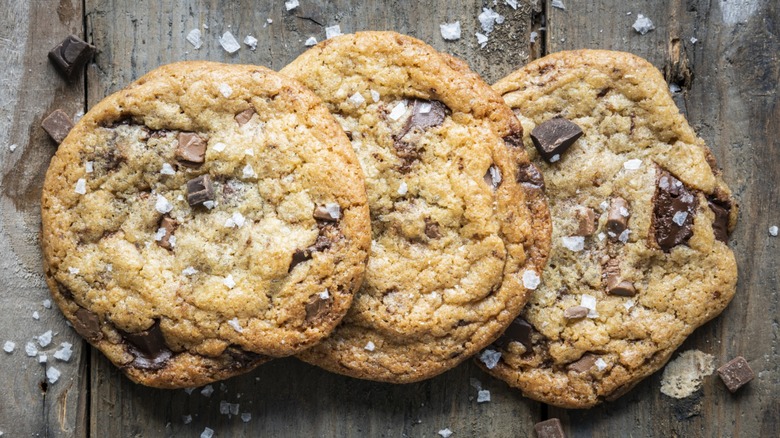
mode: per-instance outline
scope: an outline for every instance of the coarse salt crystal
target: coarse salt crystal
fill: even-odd
[[[38,342],[41,347],[46,347],[51,343],[53,334],[51,330],[48,330],[48,331],[38,336]]]
[[[494,350],[486,349],[480,354],[479,359],[482,363],[483,362],[488,369],[493,369],[498,363],[501,357],[502,353]]]
[[[426,114],[431,112],[432,106],[430,102],[425,102],[421,104],[420,103],[419,113]]]
[[[624,162],[623,167],[628,170],[636,170],[640,168],[642,163],[642,159],[631,159]]]
[[[226,146],[224,143],[219,142],[215,144],[210,148],[217,152],[221,152],[225,150]]]
[[[634,30],[642,35],[646,34],[650,31],[655,29],[653,22],[648,18],[642,14],[638,14],[636,20],[632,26]]]
[[[408,193],[408,187],[406,182],[404,181],[402,181],[399,186],[397,193],[402,196]]]
[[[560,160],[560,156],[559,154],[555,154],[550,158],[550,162],[556,162]]]
[[[618,240],[622,243],[627,243],[629,238],[630,232],[631,232],[630,229],[626,229],[618,236]]]
[[[88,173],[93,173],[94,171],[94,165],[93,161],[86,161],[85,164],[85,172]]]
[[[375,345],[372,341],[368,341],[364,347],[365,350],[370,351],[374,351],[375,349]]]
[[[78,268],[72,267],[68,267],[68,270],[71,275],[76,275],[80,273],[80,271]]]
[[[40,319],[40,316],[38,311],[34,311],[32,315],[33,319],[38,320]]]
[[[241,420],[246,423],[250,422],[252,417],[251,413],[248,413],[246,412],[241,414]]]
[[[202,395],[206,397],[210,397],[213,394],[214,390],[213,386],[211,385],[207,385],[200,391]]]
[[[397,104],[390,113],[389,116],[391,119],[396,121],[401,118],[406,111],[407,109],[406,103],[402,101]]]
[[[234,212],[232,216],[229,220],[235,227],[239,228],[243,226],[245,224],[246,220],[244,216],[239,212]],[[227,227],[227,223],[226,221],[226,225]]]
[[[113,271],[113,265],[111,264],[106,264],[106,268],[105,266],[106,271],[111,272]]]
[[[341,215],[340,208],[339,204],[335,203],[325,203],[325,208],[331,218],[336,220],[340,219]]]
[[[82,195],[86,194],[86,180],[83,178],[79,178],[81,179],[78,179],[76,184],[74,188],[74,192]]]
[[[243,328],[240,324],[236,316],[234,318],[228,321],[228,324],[237,332],[241,333],[243,332]]]
[[[330,39],[334,37],[342,35],[342,33],[339,25],[334,25],[325,28],[326,35],[326,39]]]
[[[493,187],[498,187],[502,180],[502,176],[499,168],[495,166],[490,166],[488,170],[488,171],[490,175]]]
[[[216,202],[212,200],[208,200],[203,202],[203,205],[209,210],[213,209],[216,205]]]
[[[440,24],[440,32],[443,39],[448,41],[452,41],[460,39],[461,35],[461,25],[459,21],[451,23],[446,23]]]
[[[516,10],[517,8],[517,0],[505,0],[507,5],[508,5],[514,9]]]
[[[330,296],[330,294],[328,290],[326,288],[326,290],[318,294],[318,297],[322,300],[327,300]]]
[[[4,343],[3,350],[7,353],[11,353],[14,351],[16,344],[12,341],[7,341]]]
[[[778,236],[778,226],[771,226],[768,231],[771,236],[776,237]]]
[[[563,2],[563,0],[552,0],[551,5],[552,7],[557,8],[563,10],[565,10],[565,6]]]
[[[9,149],[12,153],[13,152],[17,149],[18,145],[16,144],[13,144],[9,145]]]
[[[273,19],[269,18],[267,18],[266,21],[267,24],[271,24],[273,23]]]
[[[449,438],[454,433],[448,428],[444,428],[446,429],[439,430],[438,433],[441,437],[445,438]]]
[[[27,342],[25,346],[25,351],[28,357],[35,357],[38,353],[38,352],[37,348],[33,342]]]
[[[525,288],[531,290],[535,290],[539,285],[541,281],[539,274],[533,270],[527,270],[523,272],[522,278],[523,284]]]
[[[193,387],[189,387],[191,388],[185,388],[184,391],[189,395],[191,395],[193,391],[194,393],[195,388]]]
[[[247,35],[243,41],[244,44],[248,46],[252,51],[256,50],[258,41],[257,38],[256,38],[251,35]]]
[[[355,92],[349,99],[351,103],[352,103],[356,106],[360,106],[365,102],[365,98],[359,92]]]
[[[477,403],[491,402],[491,395],[489,390],[479,390],[478,392],[477,399]]]
[[[597,368],[598,371],[602,371],[607,368],[607,363],[601,358],[597,358],[594,364]]]
[[[167,163],[164,163],[161,168],[160,173],[164,175],[175,175],[175,171],[171,165]]]
[[[234,280],[232,276],[232,274],[228,274],[228,276],[224,278],[222,282],[226,286],[230,289],[231,289],[236,286],[236,282]]]
[[[46,371],[46,375],[49,382],[49,383],[53,384],[56,383],[61,375],[60,371],[57,368],[53,367],[49,367]]]
[[[159,242],[160,241],[164,238],[167,233],[167,231],[166,229],[161,227],[161,228],[158,229],[154,237],[154,240]]]
[[[285,7],[287,11],[293,10],[299,6],[299,1],[297,0],[289,0],[285,1]]]
[[[596,302],[597,304],[596,298],[588,294],[583,294],[581,297],[581,301],[580,305],[589,309],[588,318],[595,318],[599,316],[596,310]]]
[[[691,37],[690,40],[691,44],[696,44],[698,41],[698,39],[694,37]]]
[[[47,363],[48,359],[48,356],[45,354],[41,354],[38,358],[38,360],[39,364],[43,364]]]
[[[155,204],[155,208],[159,213],[164,214],[169,213],[173,209],[173,205],[163,196],[158,194],[157,199]]]
[[[52,305],[52,304],[51,300],[47,299],[42,302],[43,307],[47,309],[51,309]]]
[[[486,35],[479,33],[475,33],[475,35],[477,39],[478,44],[480,44],[480,47],[483,48],[485,47],[489,39]]]
[[[72,354],[72,344],[67,342],[63,342],[58,350],[53,355],[56,359],[67,362],[71,358]]]
[[[683,211],[677,211],[673,216],[672,220],[675,224],[679,226],[683,226],[684,223],[688,216],[688,213]]]
[[[619,214],[624,217],[629,217],[630,215],[630,213],[626,207],[621,206],[620,208],[619,206]]]
[[[234,53],[240,49],[240,45],[230,31],[226,31],[219,40],[219,42],[223,49],[229,53]]]
[[[309,47],[313,46],[317,44],[317,40],[316,38],[312,36],[307,39],[304,44]]]
[[[485,35],[489,35],[493,31],[495,24],[502,24],[506,18],[489,8],[483,8],[483,12],[479,14],[478,19],[481,25],[481,27]]]
[[[626,310],[630,310],[635,304],[634,300],[628,299],[623,305]]]
[[[184,415],[183,417],[182,415],[182,420],[183,424],[190,424],[192,421],[192,415]]]
[[[232,95],[233,91],[231,87],[227,84],[223,83],[219,83],[218,88],[219,92],[226,98],[228,98]]]
[[[532,31],[530,34],[530,43],[535,43],[538,37],[538,33],[536,31]]]
[[[244,150],[245,155],[250,156],[254,156],[254,150],[250,148],[248,148]]]
[[[182,271],[182,274],[186,276],[190,276],[195,274],[199,272],[194,268],[195,267],[189,266]]]
[[[576,252],[584,250],[584,242],[585,238],[582,236],[565,236],[561,238],[563,246],[570,250]]]
[[[370,90],[370,92],[372,99],[375,103],[379,102],[380,98],[381,97],[379,92],[374,90]]]
[[[678,84],[672,83],[670,84],[669,85],[669,91],[672,93],[678,93],[681,91],[681,87]]]
[[[213,438],[214,434],[214,430],[207,427],[206,427],[202,433],[201,432],[200,438]]]
[[[219,408],[220,414],[227,415],[230,413],[230,403],[224,400],[220,400],[220,406]]]
[[[201,31],[197,28],[191,30],[186,36],[186,40],[193,45],[194,49],[198,49],[202,46]]]
[[[242,170],[242,174],[243,178],[247,178],[245,179],[256,177],[256,174],[251,165],[252,164],[247,164]]]

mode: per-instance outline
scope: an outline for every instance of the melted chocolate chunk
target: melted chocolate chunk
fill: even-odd
[[[77,333],[86,339],[93,342],[100,340],[102,337],[102,333],[100,327],[100,323],[98,315],[84,308],[80,307],[74,314],[75,318],[72,322],[72,324]]]
[[[530,163],[524,165],[520,165],[517,172],[516,181],[527,187],[545,189],[545,185],[543,176],[536,166]]]
[[[235,115],[235,119],[239,126],[242,126],[248,122],[249,122],[252,117],[256,112],[253,108],[249,108]]]
[[[403,137],[407,132],[414,128],[419,128],[422,130],[441,125],[446,117],[449,110],[442,102],[433,100],[427,101],[417,99],[413,101],[412,114],[407,121],[402,133],[399,137]],[[422,111],[427,110],[427,112]]]
[[[328,312],[332,302],[332,297],[328,294],[326,298],[321,294],[315,294],[310,297],[305,307],[306,315],[306,321],[313,321]]]
[[[187,181],[187,200],[190,206],[200,205],[207,201],[214,201],[214,191],[210,175],[205,174]]]
[[[523,146],[522,128],[518,131],[514,131],[508,135],[502,138],[506,146],[512,148],[519,148]]]
[[[567,368],[571,371],[582,373],[587,371],[591,369],[595,364],[597,357],[589,353],[586,353],[578,360],[569,364]]]
[[[583,133],[579,126],[561,117],[556,117],[536,126],[531,133],[531,138],[537,150],[542,157],[549,162],[557,155],[562,155]]]
[[[652,227],[656,242],[663,251],[667,252],[673,247],[687,242],[693,234],[692,228],[694,215],[698,204],[696,196],[680,181],[665,170],[659,169],[653,209]]]
[[[496,345],[502,348],[506,348],[510,342],[519,342],[525,346],[526,350],[530,350],[532,347],[532,341],[531,336],[534,328],[523,318],[519,317],[514,320],[506,330],[494,343]]]
[[[715,215],[712,226],[713,232],[716,239],[724,243],[727,243],[729,235],[729,220],[731,208],[731,203],[727,200],[718,199],[717,197],[708,198],[708,205]]]
[[[755,375],[748,363],[741,355],[731,361],[720,367],[717,371],[720,377],[731,393],[735,392],[740,388],[753,379]]]
[[[180,132],[178,136],[178,145],[175,154],[176,159],[183,165],[190,167],[199,167],[205,160],[205,155],[207,143],[204,139],[197,134],[190,132]]]
[[[148,329],[142,332],[134,333],[120,332],[127,342],[131,353],[135,358],[130,365],[140,369],[154,370],[161,369],[173,355],[172,351],[168,348],[161,330],[159,320],[156,320],[154,324]]]
[[[50,60],[54,65],[65,77],[69,81],[75,79],[83,69],[86,64],[96,52],[96,48],[74,35],[70,35],[61,42],[49,52],[48,56]]]
[[[70,131],[74,126],[69,116],[61,109],[57,109],[51,113],[41,122],[41,126],[57,144],[60,144],[67,136]]]

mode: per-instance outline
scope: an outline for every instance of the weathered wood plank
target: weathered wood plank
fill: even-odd
[[[777,83],[780,66],[777,29],[780,19],[777,2],[769,0],[720,1],[702,0],[651,1],[638,3],[613,0],[587,2],[566,1],[566,11],[548,7],[547,47],[552,51],[589,47],[629,51],[644,57],[668,74],[666,79],[682,88],[674,97],[699,134],[712,148],[741,206],[740,222],[730,243],[737,256],[740,277],[736,297],[724,314],[695,332],[680,350],[697,349],[714,355],[720,365],[739,354],[747,358],[759,377],[735,395],[730,394],[715,374],[706,379],[701,393],[684,400],[675,400],[660,394],[660,372],[651,377],[622,399],[588,411],[570,411],[550,409],[549,416],[562,418],[570,436],[678,436],[682,437],[743,436],[775,436],[780,428],[780,403],[776,395],[780,389],[779,316],[780,299],[777,269],[780,241],[767,235],[768,226],[779,223],[776,206],[780,197],[777,181],[780,176],[778,133]],[[639,12],[654,21],[656,29],[643,36],[630,28]]]
[[[93,354],[91,436],[196,436],[208,426],[222,436],[437,436],[437,431],[448,427],[460,436],[488,436],[505,437],[532,436],[533,423],[541,416],[540,405],[522,398],[519,393],[484,375],[469,363],[427,382],[400,386],[361,381],[333,375],[289,358],[270,363],[252,373],[224,382],[225,392],[215,383],[213,396],[206,398],[197,390],[190,395],[182,391],[163,391],[133,385],[98,353]],[[343,33],[373,29],[390,29],[418,37],[440,49],[464,58],[489,81],[497,79],[528,61],[531,7],[521,3],[516,11],[503,3],[496,8],[508,21],[497,27],[484,50],[478,47],[474,33],[480,30],[477,15],[481,12],[482,2],[356,1],[302,1],[300,7],[287,13],[282,2],[154,1],[127,2],[102,0],[86,0],[87,34],[101,51],[88,74],[88,100],[90,105],[161,64],[184,59],[203,59],[234,63],[254,63],[278,70],[305,50],[304,41],[312,35],[321,41],[325,37],[324,26],[339,24]],[[234,55],[227,54],[218,44],[218,37],[228,30],[240,41],[249,33],[259,40],[254,52],[244,46]],[[457,42],[445,42],[440,35],[439,24],[460,20],[464,36]],[[253,414],[250,422],[220,414],[220,401],[240,404],[240,411]],[[470,377],[479,378],[492,393],[491,403],[476,404],[476,389],[470,386]],[[184,38],[193,27],[202,30],[204,45],[196,51]],[[185,415],[193,416],[190,424],[182,422]]]
[[[0,393],[0,430],[7,436],[69,436],[85,434],[86,352],[78,335],[65,325],[64,320],[56,309],[45,309],[42,302],[50,296],[43,278],[42,260],[39,247],[40,211],[39,202],[44,174],[56,146],[40,127],[40,121],[52,110],[62,108],[71,115],[84,108],[84,81],[68,85],[47,61],[47,52],[70,33],[83,34],[81,1],[63,0],[58,2],[0,1],[0,57],[3,67],[3,76],[0,82],[0,104],[3,108],[0,118],[0,245],[3,255],[0,259],[3,280],[0,284],[0,346],[9,340],[17,344],[12,354],[0,352],[0,373],[3,389]],[[51,329],[54,335],[52,344],[39,350],[48,355],[48,365],[39,364],[36,357],[27,357],[24,344]],[[53,354],[62,341],[73,343],[73,356],[68,363],[53,359]],[[46,370],[54,367],[62,373],[58,381],[45,389]],[[38,312],[39,320],[33,319],[33,312]],[[10,145],[17,145],[12,152]]]

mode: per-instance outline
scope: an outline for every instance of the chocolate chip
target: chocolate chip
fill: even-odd
[[[603,275],[605,279],[606,287],[606,292],[611,295],[631,297],[636,295],[636,291],[632,282],[623,280],[620,270],[618,259],[608,258],[603,269]]]
[[[242,126],[248,122],[249,122],[253,115],[256,114],[254,108],[249,108],[235,115],[235,119],[239,126]]]
[[[498,188],[502,181],[502,177],[500,169],[496,165],[491,165],[486,173],[483,178],[484,178],[485,183],[489,186],[494,190]]]
[[[200,205],[207,201],[214,201],[214,191],[210,176],[205,174],[192,179],[187,182],[187,200],[190,206]]]
[[[579,126],[561,117],[556,117],[545,122],[535,127],[531,133],[531,138],[537,150],[542,157],[549,162],[556,161],[552,157],[562,155],[583,133]]]
[[[135,357],[131,365],[141,369],[154,370],[162,368],[173,355],[166,343],[161,329],[159,320],[156,320],[154,324],[148,329],[142,332],[132,333],[125,332],[120,330],[120,332],[129,345],[131,352]]]
[[[630,217],[630,213],[627,201],[619,196],[612,199],[608,213],[606,228],[610,236],[613,240],[617,240],[619,236],[627,227],[628,221]]]
[[[59,71],[70,81],[77,77],[80,72],[96,51],[96,48],[74,35],[70,35],[61,42],[49,52],[48,56],[50,60]]]
[[[586,307],[582,306],[573,306],[565,309],[563,315],[565,319],[569,320],[580,319],[585,318],[588,314],[590,310]]]
[[[197,134],[190,132],[180,132],[178,135],[178,146],[175,152],[175,157],[184,165],[190,167],[196,167],[202,164],[205,160],[205,154],[207,145],[205,140]]]
[[[727,243],[729,235],[729,220],[731,208],[731,201],[719,199],[715,197],[710,197],[708,200],[708,205],[715,215],[712,226],[713,232],[716,239],[724,243]]]
[[[616,284],[608,285],[607,293],[611,295],[629,297],[636,296],[636,290],[632,282],[626,281],[621,281]]]
[[[755,374],[744,357],[739,356],[717,369],[717,371],[720,377],[731,393],[736,391],[754,378]]]
[[[582,373],[587,371],[591,369],[595,364],[596,360],[596,356],[589,353],[586,353],[578,360],[569,364],[568,369],[575,372]]]
[[[567,438],[563,430],[560,420],[556,418],[552,418],[535,424],[534,429],[536,432],[537,438]]]
[[[441,125],[446,117],[448,110],[447,106],[441,102],[436,100],[428,101],[416,99],[413,103],[412,109],[412,113],[405,126],[400,137],[402,137],[410,130],[414,128],[426,129]],[[423,109],[427,109],[427,112],[422,112]]]
[[[439,224],[429,218],[425,218],[425,229],[424,231],[426,236],[431,239],[437,239],[441,237],[440,229],[439,228]]]
[[[312,321],[318,318],[327,312],[330,307],[332,300],[329,294],[325,298],[321,292],[310,296],[305,308],[306,314],[306,321]]]
[[[320,206],[316,206],[313,213],[313,217],[318,220],[330,222],[336,222],[340,217],[340,213],[331,212],[326,206],[322,205]]]
[[[335,227],[323,227],[314,244],[304,249],[298,249],[293,253],[291,262],[288,269],[288,273],[292,271],[295,266],[312,258],[314,252],[324,251],[332,246],[332,239],[328,236],[332,233],[330,229]]]
[[[688,241],[692,235],[693,218],[697,207],[697,198],[684,184],[665,170],[658,169],[657,185],[654,200],[652,227],[656,242],[663,251],[667,252],[673,247]]]
[[[545,189],[545,185],[543,176],[536,166],[530,163],[524,165],[520,165],[517,172],[516,181],[528,187],[534,188]]]
[[[158,245],[166,249],[171,249],[172,247],[170,240],[175,230],[178,226],[178,222],[174,219],[164,215],[160,222],[159,227],[165,229],[165,234],[161,240],[157,241]]]
[[[98,315],[84,308],[79,307],[74,314],[75,318],[72,322],[73,326],[77,333],[86,339],[93,342],[100,340],[102,337],[102,333],[100,327],[100,323]]]
[[[596,230],[595,214],[593,209],[586,207],[580,207],[575,210],[576,215],[578,223],[578,228],[577,235],[582,236],[589,236],[593,234]]]
[[[67,136],[70,131],[73,127],[72,119],[61,109],[57,109],[48,115],[41,123],[42,127],[57,144],[60,144]]]
[[[511,342],[520,342],[529,351],[532,347],[532,337],[533,327],[527,321],[520,317],[518,317],[512,321],[512,322],[506,330],[494,343],[496,345],[505,349]]]

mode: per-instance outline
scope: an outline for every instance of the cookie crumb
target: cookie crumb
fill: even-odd
[[[256,50],[258,41],[257,38],[256,38],[251,35],[247,35],[243,41],[243,43],[249,47],[252,51]]]
[[[456,21],[452,23],[446,23],[440,24],[440,32],[443,39],[449,41],[454,41],[460,39],[461,35],[461,26],[460,21]]]
[[[11,353],[15,350],[16,344],[12,341],[6,341],[4,344],[3,349],[5,352],[10,354]]]
[[[339,25],[334,25],[325,28],[326,35],[326,39],[330,39],[337,36],[343,35],[342,33]]]
[[[305,46],[310,47],[316,45],[318,41],[317,40],[315,37],[311,36],[304,42]]]
[[[530,290],[534,290],[540,285],[541,279],[539,275],[536,271],[532,270],[527,270],[523,272],[522,278],[523,284],[525,288]]]
[[[229,53],[232,54],[240,49],[240,45],[233,35],[230,31],[227,31],[220,37],[219,42],[223,49]]]
[[[488,369],[493,369],[498,363],[501,357],[502,353],[494,350],[486,349],[480,354],[479,359],[482,363],[483,362]]]
[[[59,379],[61,375],[61,373],[57,368],[53,367],[48,367],[46,371],[46,377],[50,384],[52,384],[56,383]]]
[[[299,1],[297,0],[289,0],[285,1],[285,7],[287,11],[293,10],[299,6]]]
[[[364,349],[371,352],[375,350],[375,345],[372,341],[368,341],[364,347]]]
[[[74,188],[74,192],[78,194],[82,195],[86,194],[86,180],[83,178],[79,178],[81,179],[78,179],[76,184]]]
[[[677,358],[668,363],[663,372],[660,391],[667,396],[680,399],[688,397],[700,389],[704,377],[712,374],[715,370],[715,358],[711,355],[698,350],[690,350],[681,353]]]
[[[195,50],[199,49],[202,45],[201,32],[198,28],[191,30],[186,36],[186,40],[193,46]]]
[[[437,432],[440,436],[444,438],[448,438],[453,435],[453,433],[449,428],[445,428],[445,429],[440,430]]]
[[[655,29],[653,22],[648,18],[642,14],[638,14],[636,20],[632,26],[634,30],[642,35],[644,35],[651,31]]]
[[[769,234],[774,237],[777,237],[778,235],[778,230],[779,232],[778,226],[770,226],[768,230]]]
[[[565,10],[565,6],[563,2],[563,0],[552,0],[551,5],[553,7],[558,9]]]
[[[489,390],[478,390],[477,400],[477,403],[481,403],[490,402],[491,400],[491,395]]]

